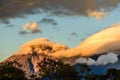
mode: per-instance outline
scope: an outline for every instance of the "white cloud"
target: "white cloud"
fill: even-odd
[[[101,64],[105,65],[109,63],[114,63],[118,61],[118,58],[116,54],[111,52],[105,55],[102,55],[97,59],[96,64]]]
[[[39,32],[40,30],[40,29],[39,25],[35,22],[31,22],[26,24],[23,26],[24,31],[25,30],[30,30],[32,32]]]
[[[32,22],[28,23],[24,25],[23,25],[22,29],[23,27],[23,31],[18,32],[21,34],[33,33],[37,33],[42,31],[40,31],[40,26],[35,22]]]
[[[75,60],[75,63],[87,64],[90,65],[95,64],[95,60],[94,60],[90,58],[79,58]]]
[[[75,63],[85,64],[90,65],[107,65],[109,63],[114,63],[118,61],[118,59],[117,54],[110,52],[107,54],[105,54],[98,57],[97,61],[96,61],[91,58],[79,58],[75,60]]]

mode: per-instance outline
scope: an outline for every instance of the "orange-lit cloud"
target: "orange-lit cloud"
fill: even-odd
[[[48,51],[50,54],[55,52],[68,49],[68,47],[62,44],[49,41],[47,38],[37,38],[39,39],[35,39],[31,41],[26,43],[21,47],[20,51],[16,52],[15,55],[28,54],[32,54],[33,47],[34,47],[34,51],[35,51],[39,54],[43,53],[44,51],[47,55]],[[44,48],[47,50],[42,50]],[[50,50],[49,51],[49,49],[50,49]]]
[[[67,58],[79,56],[83,56],[85,57],[94,55],[98,54],[102,54],[107,52],[111,52],[117,50],[119,50],[120,48],[120,37],[119,39],[120,33],[120,24],[115,24],[117,25],[113,25],[113,26],[99,32],[91,36],[87,39],[80,43],[80,45],[76,46],[78,47],[67,49],[69,50],[54,53],[52,54],[54,57],[61,58]]]
[[[88,16],[91,17],[96,17],[97,20],[101,20],[103,17],[107,16],[107,13],[105,12],[93,11],[88,11]]]

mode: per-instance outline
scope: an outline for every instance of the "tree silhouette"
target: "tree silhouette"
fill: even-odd
[[[103,76],[104,80],[120,80],[120,70],[119,70],[112,68],[110,69],[108,69],[106,74]]]
[[[69,64],[65,64],[59,60],[53,60],[51,57],[44,55],[44,58],[42,62],[38,63],[39,72],[39,76],[33,75],[29,76],[31,77],[31,80],[120,80],[120,70],[114,69],[115,68],[108,69],[106,73],[104,74],[97,74],[91,73],[91,70],[89,66],[85,64],[78,64],[75,66],[70,66]],[[0,63],[0,80],[28,80],[25,76],[25,75],[24,71],[20,70],[21,69],[16,68],[16,66],[20,66],[19,63],[15,62],[8,62],[4,63]]]
[[[78,74],[75,69],[71,66],[67,64],[65,64],[58,60],[53,60],[49,58],[46,57],[43,61],[44,62],[38,63],[40,71],[39,69],[39,71],[41,78],[41,80],[79,80],[79,78]]]
[[[21,70],[13,66],[14,64],[14,62],[7,62],[5,63],[1,63],[0,66],[0,80],[27,80],[25,77],[25,73]]]

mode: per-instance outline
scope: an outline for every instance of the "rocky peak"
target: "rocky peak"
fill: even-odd
[[[59,60],[57,60],[50,56],[45,53],[44,52],[39,54],[33,50],[32,54],[28,54],[18,55],[14,55],[5,60],[4,62],[15,62],[20,65],[15,66],[20,69],[21,69],[26,72],[26,75],[28,78],[32,75],[34,75],[38,77],[38,76],[43,75],[40,73],[44,71],[42,71],[40,72],[42,66],[43,69],[43,67],[51,69],[54,69],[53,72],[57,66],[56,65],[55,63]]]

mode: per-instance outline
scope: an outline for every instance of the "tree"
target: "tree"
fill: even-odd
[[[85,80],[120,80],[120,70],[119,70],[112,68],[110,69],[108,69],[106,74],[102,75],[104,74],[98,74],[100,75],[94,74],[86,75],[85,78]]]
[[[39,75],[41,76],[41,80],[79,80],[79,78],[78,74],[75,69],[71,66],[67,64],[65,64],[58,60],[54,60],[46,56],[43,61],[44,62],[38,63],[39,68],[39,72],[40,74]]]
[[[63,64],[61,66],[60,69],[58,69],[58,71],[57,71],[57,76],[56,77],[58,77],[59,80],[63,79],[63,80],[79,80],[80,77],[79,77],[78,72],[71,66],[69,64]],[[62,78],[60,79],[60,78]]]
[[[106,74],[103,76],[104,80],[120,80],[120,70],[119,70],[112,68],[110,69],[108,69]]]
[[[25,73],[21,70],[13,66],[14,62],[8,62],[4,63],[1,63],[0,66],[0,80],[27,80],[25,76]]]

